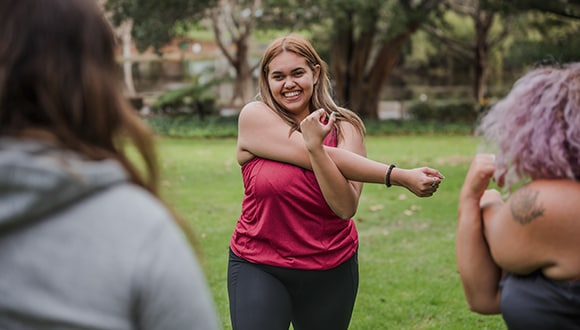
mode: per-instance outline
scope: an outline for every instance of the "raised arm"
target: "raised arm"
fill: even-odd
[[[457,262],[466,300],[471,310],[483,314],[495,314],[500,312],[500,298],[499,283],[502,272],[492,258],[485,236],[484,220],[493,217],[497,211],[503,204],[501,197],[497,191],[486,190],[495,168],[493,155],[477,155],[474,159],[467,174],[459,196],[458,215],[458,225],[456,243],[456,256]]]
[[[242,164],[256,156],[293,164],[308,169],[312,169],[307,149],[300,132],[289,133],[289,127],[282,119],[264,104],[260,102],[252,102],[245,106],[240,113],[238,125],[238,137],[237,154],[238,162]],[[334,162],[343,175],[348,179],[354,181],[385,184],[385,175],[389,165],[372,160],[343,148],[323,147]],[[391,183],[396,186],[404,186],[416,195],[422,197],[431,196],[437,188],[432,186],[435,181],[436,185],[442,180],[443,176],[439,171],[426,167],[411,169],[404,169],[397,167],[391,172]]]
[[[301,122],[300,126],[304,141],[308,152],[309,160],[322,192],[325,199],[328,204],[335,213],[344,219],[349,219],[355,214],[358,207],[359,198],[362,191],[362,182],[354,181],[350,181],[343,176],[336,164],[331,158],[324,146],[323,142],[325,138],[332,130],[336,121],[334,114],[328,118],[325,111],[321,109],[312,113]],[[356,129],[353,125],[347,122],[340,122],[343,137],[339,143],[339,147],[362,156],[366,156],[366,148],[364,144],[364,138],[360,131]]]

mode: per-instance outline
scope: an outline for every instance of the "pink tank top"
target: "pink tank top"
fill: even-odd
[[[334,268],[353,256],[358,246],[358,236],[353,219],[344,220],[335,215],[325,201],[313,172],[293,165],[256,157],[242,165],[242,174],[245,192],[242,204],[242,211],[229,244],[234,253],[250,262],[294,269],[323,270]],[[325,145],[335,146],[338,144],[334,130],[325,140]]]

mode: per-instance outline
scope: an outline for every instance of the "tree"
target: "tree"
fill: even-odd
[[[241,106],[249,100],[254,91],[253,87],[252,74],[256,66],[250,63],[250,40],[257,20],[262,15],[261,0],[219,0],[217,6],[210,9],[211,28],[212,28],[216,42],[222,53],[228,62],[234,69],[236,76],[234,83],[233,94],[230,103],[237,106]],[[227,46],[234,45],[233,50]]]
[[[233,105],[240,106],[249,101],[255,94],[253,79],[253,74],[259,63],[252,63],[250,58],[252,38],[257,29],[295,29],[312,21],[312,17],[317,13],[319,8],[313,5],[309,1],[283,0],[220,0],[210,9],[209,14],[211,25],[215,40],[223,55],[235,72],[235,77],[232,98],[229,102]]]
[[[143,50],[151,46],[157,49],[171,39],[175,34],[175,25],[182,22],[196,22],[204,17],[206,9],[214,6],[217,0],[165,0],[161,1],[155,0],[107,0],[106,8],[113,13],[112,18],[115,25],[119,25],[123,21],[130,20],[133,22],[132,31],[133,38],[139,50]]]
[[[425,29],[431,34],[439,39],[450,49],[459,54],[470,62],[473,69],[473,83],[472,87],[474,99],[481,105],[485,103],[489,78],[490,58],[490,53],[493,48],[501,44],[508,34],[510,23],[509,17],[506,18],[499,28],[492,35],[492,28],[498,17],[498,13],[487,5],[486,0],[445,0],[442,4],[446,10],[449,9],[455,13],[464,16],[469,17],[473,25],[473,37],[469,40],[463,40],[454,34],[449,24],[445,24],[445,14],[442,18],[442,22],[439,22],[438,26],[430,25],[425,25]]]
[[[391,0],[387,1],[377,0],[301,0],[222,0],[212,11],[212,24],[218,45],[236,72],[236,80],[234,97],[238,100],[247,101],[247,86],[254,86],[247,81],[255,67],[249,64],[249,39],[254,29],[271,28],[294,30],[307,27],[311,29],[322,26],[325,33],[330,35],[330,69],[334,79],[337,99],[341,103],[358,112],[362,117],[377,118],[381,92],[390,73],[398,62],[401,50],[410,37],[428,16],[429,11],[434,8],[442,0]],[[235,46],[233,51],[228,50],[226,41],[228,36]]]
[[[444,0],[441,4],[447,14],[441,16],[437,24],[429,24],[424,26],[425,30],[440,40],[452,51],[469,61],[473,70],[473,83],[472,87],[474,99],[482,106],[486,101],[490,69],[490,55],[493,49],[499,47],[508,35],[514,35],[514,23],[520,16],[532,11],[544,15],[555,15],[565,18],[580,18],[580,7],[577,1],[569,1],[565,0],[553,1],[523,0],[508,1],[500,0]],[[467,40],[453,32],[453,26],[445,20],[449,15],[448,9],[459,15],[469,18],[472,22],[472,36]],[[552,21],[549,25],[542,19],[542,26],[537,26],[544,31],[561,22]],[[534,27],[527,25],[528,30]]]
[[[293,13],[300,12],[298,2],[291,0],[206,0],[202,1],[182,0],[159,1],[155,0],[110,0],[108,6],[114,13],[114,21],[118,22],[129,19],[134,22],[133,35],[138,48],[144,49],[150,46],[157,48],[171,39],[175,34],[175,26],[188,27],[203,21],[209,23],[209,28],[213,31],[216,44],[229,65],[234,69],[235,75],[233,93],[230,103],[234,105],[240,105],[248,101],[254,94],[252,74],[258,64],[251,64],[250,56],[252,35],[256,26],[279,26],[284,23],[289,24],[291,15],[284,15],[289,12]],[[287,7],[295,10],[285,11],[279,9]]]
[[[210,5],[212,0],[197,1],[183,0],[156,1],[152,0],[99,0],[99,4],[102,5],[109,19],[121,41],[121,45],[123,60],[123,74],[128,96],[137,108],[142,107],[142,100],[136,96],[136,90],[134,85],[132,68],[131,51],[134,41],[138,49],[143,50],[151,46],[156,49],[168,41],[173,35],[176,20],[200,16],[205,6]]]
[[[339,102],[359,113],[364,118],[377,119],[379,103],[388,77],[396,66],[400,59],[401,51],[411,37],[426,20],[431,10],[435,9],[440,0],[419,0],[415,1],[401,0],[397,1],[367,0],[327,0],[327,18],[331,20],[330,39],[330,69],[334,77],[336,96]]]
[[[128,94],[132,98],[136,96],[136,89],[135,89],[132,71],[132,63],[131,59],[132,55],[132,39],[131,34],[133,22],[129,18],[119,24],[119,26],[115,28],[117,34],[120,36],[121,42],[123,61],[123,69],[124,79]]]
[[[131,36],[132,24],[132,19],[125,19],[121,21],[116,21],[117,24],[113,24],[112,18],[113,14],[111,11],[107,11],[107,0],[98,0],[98,4],[104,11],[106,16],[113,28],[117,37],[121,39],[121,43],[123,60],[123,65],[124,79],[127,90],[128,97],[133,97],[136,95],[131,68],[131,61],[129,60],[131,53],[131,46],[132,40]]]
[[[503,12],[516,11],[514,12],[523,11],[537,11],[546,14],[553,14],[563,18],[580,19],[580,0],[554,0],[550,1],[542,0],[514,0],[510,1],[500,0],[489,0],[489,5],[490,7]]]

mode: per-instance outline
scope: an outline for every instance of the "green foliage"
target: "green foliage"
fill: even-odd
[[[151,109],[154,113],[173,114],[186,114],[191,115],[196,114],[198,117],[203,118],[210,115],[216,111],[216,100],[214,96],[202,90],[196,85],[190,85],[190,86],[168,91],[159,96]]]
[[[137,46],[140,50],[144,50],[150,46],[157,48],[169,41],[174,35],[176,22],[185,21],[196,21],[203,17],[206,8],[215,4],[215,0],[165,0],[161,1],[157,0],[106,0],[106,9],[112,13],[112,20],[114,25],[119,25],[120,22],[130,20],[133,22],[133,28],[132,35]]]
[[[442,15],[441,27],[446,29],[448,31],[447,34],[452,35],[454,39],[459,40],[462,42],[470,43],[474,43],[475,29],[474,23],[472,17],[465,15],[461,15],[453,11],[445,11]]]
[[[262,12],[259,20],[256,21],[258,28],[263,31],[267,31],[272,29],[289,30],[296,30],[303,29],[311,24],[320,20],[321,16],[325,14],[326,10],[324,1],[316,0],[262,0]]]
[[[352,65],[344,72],[335,71],[342,65],[337,65],[332,73],[334,81],[348,81],[337,93],[340,103],[351,104],[352,95],[361,95],[355,88],[364,74],[354,78],[347,73],[360,72],[371,68],[381,46],[385,46],[392,36],[407,29],[411,25],[438,22],[441,28],[454,36],[463,44],[470,44],[473,40],[473,26],[468,18],[453,13],[443,6],[434,7],[440,0],[262,0],[260,14],[255,21],[257,29],[251,38],[259,40],[264,35],[268,43],[272,38],[272,31],[298,31],[310,37],[323,59],[332,67],[334,62]],[[541,18],[523,20],[519,29],[511,25],[509,32],[511,44],[504,44],[503,48],[493,48],[490,60],[492,79],[503,73],[505,68],[512,70],[510,74],[532,64],[550,59],[554,61],[565,62],[579,59],[577,42],[578,21],[562,20],[578,12],[577,1],[512,0],[480,0],[481,6],[497,11],[499,19],[494,24],[492,35],[497,36],[499,30],[513,18],[534,15]],[[107,0],[107,8],[112,11],[115,23],[131,18],[134,23],[133,35],[139,48],[143,49],[150,45],[159,46],[174,35],[193,35],[192,26],[200,31],[203,27],[202,21],[207,9],[216,4],[216,0],[170,0],[166,1],[148,0]],[[466,55],[454,53],[442,42],[421,32],[414,34],[412,44],[402,46],[404,58],[395,59],[401,50],[395,47],[386,53],[391,57],[380,59],[375,63],[387,63],[394,58],[407,83],[409,70],[420,72],[423,80],[438,79],[442,76],[463,79],[460,83],[465,84],[465,79],[471,79]],[[195,34],[205,40],[215,38],[209,30]],[[239,4],[249,6],[251,0],[237,0]],[[535,34],[535,38],[528,38],[524,33]],[[371,88],[372,92],[380,93],[380,88]],[[181,104],[176,107],[192,111]],[[260,49],[265,44],[259,43],[255,48]],[[388,72],[383,74],[385,80],[389,78]],[[360,36],[374,36],[364,40]],[[184,96],[182,100],[188,101],[189,96]],[[365,81],[379,81],[378,78]],[[362,64],[354,68],[355,63]]]
[[[454,123],[475,123],[478,117],[478,109],[473,101],[469,101],[450,101],[428,102],[414,102],[409,108],[409,112],[415,120],[423,122]]]
[[[474,128],[474,122],[440,122],[436,121],[402,120],[367,120],[365,122],[367,132],[367,136],[398,136],[421,135],[468,135],[472,133]]]
[[[183,87],[170,90],[165,92],[158,97],[151,108],[152,112],[156,114],[183,115],[197,115],[201,120],[217,112],[217,101],[213,88],[221,82],[221,78],[203,82],[201,78],[208,75],[194,75],[190,84]]]
[[[526,70],[538,64],[549,63],[560,63],[576,61],[580,60],[580,42],[577,37],[578,32],[580,28],[580,20],[565,19],[554,14],[547,13],[543,13],[536,11],[523,11],[513,20],[513,24],[510,30],[510,36],[507,41],[503,46],[503,50],[501,55],[502,63],[501,70],[512,72]]]
[[[519,68],[523,66],[532,66],[543,63],[564,63],[578,61],[580,60],[580,40],[577,36],[580,24],[574,24],[575,28],[565,31],[553,30],[552,38],[544,38],[537,40],[532,38],[514,41],[510,46],[504,63],[506,68]]]
[[[215,115],[208,116],[203,118],[189,115],[174,115],[170,116],[164,115],[145,116],[145,120],[156,133],[163,136],[185,138],[214,138],[237,137],[237,116],[226,117]]]
[[[485,7],[500,11],[507,14],[528,11],[533,11],[554,14],[563,17],[576,19],[580,18],[580,4],[577,0],[567,1],[557,1],[535,0],[513,0],[509,1],[499,0],[482,0],[482,6]]]
[[[214,138],[237,137],[237,116],[225,117],[216,115],[212,115],[201,119],[199,117],[188,115],[152,115],[144,118],[156,133],[160,135],[169,137],[192,138]],[[365,120],[365,124],[367,132],[367,136],[440,135],[468,135],[472,133],[474,122],[441,122],[434,120]]]
[[[428,35],[425,31],[420,30],[413,36],[410,43],[406,50],[404,59],[406,66],[413,68],[423,67],[429,64],[434,56],[438,56],[441,52],[439,48],[431,39],[432,37]]]

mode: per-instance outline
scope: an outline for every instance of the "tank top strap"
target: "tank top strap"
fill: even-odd
[[[338,130],[336,126],[333,126],[333,127],[330,133],[325,137],[324,141],[324,145],[328,146],[335,147],[338,145]]]

